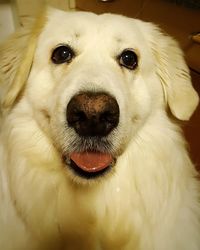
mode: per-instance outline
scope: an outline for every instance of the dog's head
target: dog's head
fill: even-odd
[[[188,69],[184,61],[182,53],[177,44],[173,39],[163,34],[155,25],[120,16],[108,14],[98,15],[80,12],[68,13],[59,10],[49,9],[46,15],[41,18],[28,32],[15,36],[0,51],[2,61],[0,65],[0,70],[2,94],[1,95],[2,113],[12,112],[14,107],[21,107],[26,104],[32,116],[50,139],[60,154],[68,168],[71,176],[77,175],[82,177],[93,178],[106,173],[115,163],[139,129],[144,125],[149,118],[155,115],[165,113],[168,107],[176,118],[183,120],[188,120],[196,107],[198,102],[198,97],[192,86]]]

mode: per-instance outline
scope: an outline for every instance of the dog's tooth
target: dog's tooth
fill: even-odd
[[[110,167],[113,167],[116,163],[116,159],[113,159],[111,163],[110,162]]]
[[[71,161],[69,157],[63,156],[63,161],[66,165],[70,165]]]
[[[69,165],[71,164],[71,160],[68,158],[66,158],[65,162],[68,166]]]

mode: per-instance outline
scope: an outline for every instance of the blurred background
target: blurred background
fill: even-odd
[[[45,3],[57,8],[69,11],[74,11],[78,10],[87,11],[91,11],[97,13],[102,13],[107,12],[120,14],[156,23],[169,34],[178,40],[185,54],[186,60],[190,68],[194,87],[200,95],[200,0],[0,0],[0,42],[3,41],[20,26],[24,26],[30,17],[35,16]],[[193,116],[190,122],[184,124],[184,131],[188,141],[189,141],[189,151],[196,166],[200,171],[200,106]]]

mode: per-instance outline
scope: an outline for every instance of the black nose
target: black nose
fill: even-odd
[[[109,134],[118,124],[119,120],[119,107],[117,101],[113,97],[109,95],[104,93],[99,93],[85,92],[76,95],[71,99],[67,107],[67,117],[68,125],[74,128],[77,133],[82,136],[105,136]]]

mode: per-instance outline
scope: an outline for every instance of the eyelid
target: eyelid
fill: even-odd
[[[137,56],[138,58],[139,56],[139,54],[137,49],[129,48],[124,48],[126,49],[122,49],[121,51],[117,56],[117,58],[121,58],[120,57],[123,52],[130,51],[134,52]]]
[[[59,47],[64,46],[68,47],[70,50],[71,48],[71,50],[74,54],[75,57],[77,54],[77,52],[73,46],[68,43],[60,43],[58,44],[54,47],[52,47],[51,52],[52,55],[53,51]]]

